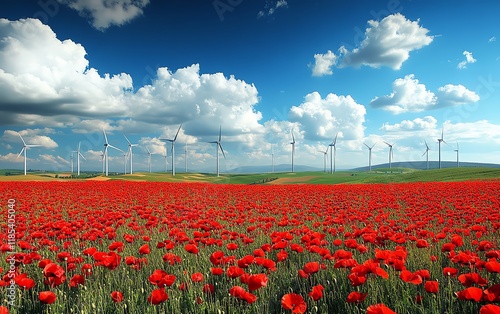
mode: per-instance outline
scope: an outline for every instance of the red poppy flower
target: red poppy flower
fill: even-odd
[[[203,280],[203,274],[199,272],[195,273],[194,272],[191,276],[191,280],[194,282],[202,282]]]
[[[413,284],[418,285],[422,283],[422,278],[421,276],[417,274],[407,270],[403,270],[400,275],[400,279],[401,279],[405,282]]]
[[[254,262],[254,256],[250,255],[247,255],[237,261],[237,263],[238,267],[242,268],[246,268]]]
[[[118,303],[122,302],[123,300],[123,296],[122,292],[118,291],[114,291],[111,293],[111,297],[113,301],[113,302]]]
[[[316,301],[323,297],[323,292],[324,288],[320,283],[312,288],[312,290],[308,295],[315,301]]]
[[[79,274],[75,274],[70,280],[69,282],[69,286],[72,287],[77,287],[79,285],[84,285],[84,276]]]
[[[288,293],[283,296],[281,300],[281,304],[284,309],[293,311],[291,312],[293,313],[300,314],[305,313],[307,309],[307,305],[305,301],[301,295],[299,294],[292,293]]]
[[[366,314],[396,314],[396,313],[385,305],[381,303],[379,304],[372,305],[367,308]]]
[[[481,301],[483,293],[483,290],[479,288],[475,287],[470,287],[455,293],[458,299],[461,300],[472,300],[476,302],[477,302]]]
[[[484,290],[483,294],[483,300],[489,302],[500,302],[500,284],[495,284]]]
[[[458,269],[451,267],[444,267],[443,270],[443,274],[446,276],[450,276],[455,277],[458,273]]]
[[[426,292],[431,293],[437,294],[439,289],[439,283],[436,281],[426,281],[424,285]]]
[[[241,268],[238,266],[229,266],[226,272],[227,276],[230,278],[236,278],[240,276],[246,272]]]
[[[157,305],[164,302],[168,299],[169,296],[168,295],[163,288],[159,288],[152,291],[150,295],[147,299],[148,302],[154,305]]]
[[[108,246],[108,249],[111,251],[115,251],[119,252],[119,253],[123,251],[124,246],[123,242],[116,241],[112,243]]]
[[[4,306],[0,306],[0,314],[9,314],[8,308]]]
[[[477,273],[472,273],[462,274],[458,276],[458,279],[463,286],[468,287],[473,286],[471,285],[476,284],[480,286],[484,286],[487,285],[488,281],[487,279],[483,278]]]
[[[42,303],[47,304],[51,304],[55,302],[57,297],[55,293],[51,291],[41,291],[39,294],[39,299]]]
[[[217,267],[212,267],[211,269],[211,273],[214,275],[218,276],[223,274],[224,272],[225,271],[221,268]]]
[[[228,243],[226,246],[227,249],[230,250],[234,250],[238,249],[238,245],[235,243]]]
[[[239,286],[232,286],[234,287],[230,288],[229,292],[231,296],[239,298],[243,298],[242,297],[246,292],[246,291],[243,287]]]
[[[499,262],[492,260],[490,261],[485,263],[485,267],[488,272],[493,273],[500,273],[500,262]]]
[[[206,294],[213,294],[215,290],[215,289],[214,285],[210,284],[205,284],[202,289],[202,291]]]
[[[480,308],[479,314],[496,314],[500,313],[500,306],[492,304],[487,304],[489,305],[485,305]]]
[[[102,262],[102,265],[111,270],[113,270],[117,268],[120,264],[121,258],[122,257],[113,251],[110,251],[104,258]]]
[[[147,243],[143,245],[139,248],[139,253],[143,255],[147,255],[150,254],[151,251],[148,243]]]
[[[249,291],[254,291],[259,289],[267,285],[268,279],[268,278],[266,274],[256,274],[250,276],[248,282]]]
[[[363,302],[366,298],[368,294],[369,293],[363,293],[355,291],[352,291],[348,296],[346,301],[349,303],[359,303]]]
[[[43,270],[43,274],[45,277],[45,283],[50,286],[53,287],[57,286],[63,283],[66,279],[65,272],[63,268],[59,265],[54,263],[50,263],[45,266]]]
[[[193,244],[188,244],[186,245],[185,245],[184,249],[189,253],[194,254],[198,254],[199,251],[197,246]]]
[[[319,263],[317,262],[309,262],[305,264],[303,268],[304,272],[308,274],[312,274],[318,272],[319,270]]]

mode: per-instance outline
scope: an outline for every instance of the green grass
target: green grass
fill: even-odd
[[[178,173],[174,177],[170,173],[156,172],[151,173],[145,172],[123,175],[110,175],[107,179],[114,180],[147,181],[166,182],[201,182],[231,184],[326,184],[359,183],[376,183],[409,182],[450,181],[480,180],[489,179],[500,179],[500,168],[467,168],[452,168],[425,170],[418,170],[406,168],[379,169],[372,171],[338,171],[333,174],[321,172],[273,173],[249,174],[221,174],[218,178],[215,174],[207,173]],[[5,176],[5,172],[10,170],[0,170],[0,181],[23,180],[56,180],[55,174],[47,173],[33,173],[26,177],[21,174],[12,176]]]

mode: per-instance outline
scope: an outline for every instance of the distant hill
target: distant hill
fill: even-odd
[[[236,174],[244,174],[267,173],[272,173],[272,165],[267,165],[265,166],[245,166],[237,167],[227,171],[227,173]],[[323,171],[323,169],[308,166],[300,165],[294,165],[294,172],[310,172]],[[279,165],[275,165],[274,170],[275,173],[291,172],[291,164],[281,164]]]
[[[392,168],[409,168],[414,169],[423,170],[427,169],[427,161],[411,161],[407,162],[392,162]],[[477,168],[500,168],[500,164],[488,163],[461,162],[460,162],[460,167],[463,168],[467,167],[468,168],[472,167]],[[449,161],[441,161],[441,168],[456,168],[458,163]],[[389,163],[384,164],[372,165],[372,171],[380,168],[389,168]],[[438,169],[438,161],[429,161],[429,169]],[[370,167],[366,166],[352,169],[350,170],[357,171],[368,171]]]

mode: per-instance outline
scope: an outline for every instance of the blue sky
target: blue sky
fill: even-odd
[[[497,20],[500,4],[496,1],[483,1],[480,5],[471,1],[322,1],[286,0],[274,1],[223,0],[208,1],[109,0],[47,0],[33,1],[5,0],[0,5],[0,168],[23,168],[23,157],[16,158],[22,146],[18,131],[28,143],[44,145],[28,149],[28,168],[69,171],[71,154],[80,141],[83,155],[82,170],[100,170],[104,140],[102,129],[106,130],[110,144],[124,150],[128,149],[124,134],[140,147],[134,148],[134,170],[148,169],[146,147],[152,152],[152,171],[163,171],[166,146],[170,169],[170,146],[158,139],[173,137],[179,125],[183,125],[176,143],[176,171],[183,170],[186,144],[189,168],[194,170],[215,171],[215,145],[208,142],[217,140],[220,126],[226,159],[221,161],[221,171],[247,165],[270,165],[273,150],[276,164],[290,164],[292,128],[296,141],[295,164],[322,167],[324,150],[338,132],[336,167],[350,168],[368,165],[368,152],[363,143],[374,144],[373,164],[388,162],[388,148],[383,141],[394,143],[394,161],[424,160],[425,140],[430,145],[429,160],[437,160],[437,141],[444,127],[443,160],[456,160],[456,143],[460,145],[460,161],[499,163],[500,152],[500,116],[497,109],[500,98],[500,25]],[[110,171],[123,171],[123,157],[120,152],[110,151]]]

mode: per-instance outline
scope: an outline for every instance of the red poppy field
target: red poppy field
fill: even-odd
[[[85,182],[1,182],[2,226],[0,273],[1,313],[369,313],[500,313],[500,181],[488,181],[338,185],[220,185],[214,184],[110,181],[104,182],[89,181]]]

